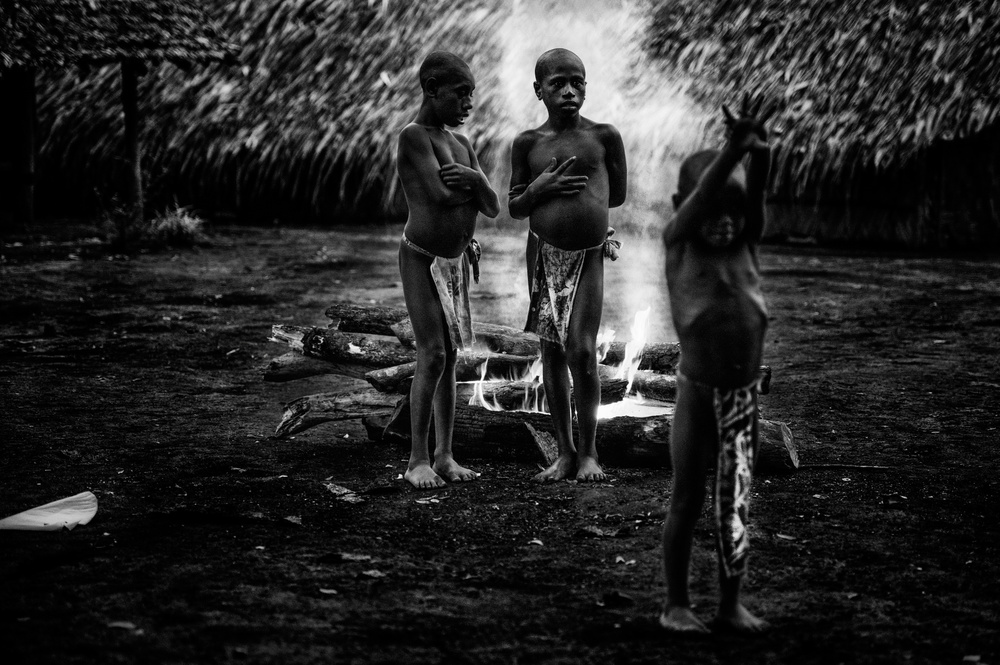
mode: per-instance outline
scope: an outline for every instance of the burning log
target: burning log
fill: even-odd
[[[637,370],[634,374],[631,389],[632,393],[641,394],[643,398],[667,402],[673,402],[676,398],[676,376],[672,374],[661,374],[646,370]],[[602,382],[613,380],[621,380],[617,378],[621,372],[621,368],[599,365],[599,373]]]
[[[512,327],[494,324],[474,322],[473,326],[478,342],[484,344],[493,352],[520,355],[537,355],[541,352],[537,336]],[[638,368],[660,372],[673,372],[679,360],[680,346],[676,343],[645,344]],[[626,342],[611,342],[607,352],[600,363],[609,366],[620,366],[625,358]],[[414,342],[411,322],[406,318],[389,326],[404,346],[412,346]]]
[[[456,408],[453,441],[464,449],[462,455],[529,462],[547,458],[548,439],[554,432],[549,414],[488,410],[482,407],[459,404]],[[669,443],[672,414],[643,417],[623,416],[598,420],[597,443],[601,460],[612,466],[670,468]],[[793,472],[800,464],[792,432],[783,422],[761,419],[760,424],[760,445],[757,462],[758,473],[775,475]],[[409,421],[408,400],[401,399],[391,418],[367,418],[366,422],[369,438],[375,441],[389,440],[409,445]]]
[[[405,308],[380,307],[374,306],[359,306],[348,303],[336,303],[326,310],[327,317],[333,320],[338,331],[386,335],[395,335],[404,347],[414,348],[415,342],[412,326]],[[474,321],[473,328],[478,341],[492,352],[516,355],[537,355],[539,351],[538,337],[512,327]]]
[[[519,356],[478,352],[460,352],[456,365],[456,380],[460,382],[465,381],[476,381],[482,379],[508,379],[512,377],[524,375],[537,358],[530,356]],[[416,365],[415,361],[406,364],[369,371],[363,377],[375,387],[386,392],[405,393],[409,391],[409,387]],[[485,361],[487,376],[483,377],[482,366]]]
[[[675,371],[680,355],[680,345],[676,343],[654,343],[645,345],[642,350],[642,355],[639,365],[639,369],[652,370],[658,372],[666,373]],[[605,365],[617,366],[622,364],[625,357],[625,342],[612,342],[605,356],[600,362]]]
[[[391,336],[395,333],[391,330],[391,325],[408,318],[408,314],[405,308],[369,306],[360,306],[345,302],[338,302],[328,308],[325,312],[326,316],[333,320],[330,326],[335,326],[338,331]]]
[[[666,402],[675,402],[677,387],[676,374],[662,374],[646,370],[637,370],[633,376],[631,389],[632,393],[640,394],[643,398]],[[769,366],[761,365],[759,375],[761,379],[760,394],[769,394],[772,371]],[[601,365],[599,371],[602,381],[614,379],[620,375],[620,369]]]
[[[325,310],[328,317],[339,321],[338,329],[347,332],[364,332],[374,334],[395,334],[403,346],[412,348],[415,342],[411,323],[405,309],[382,307],[363,307],[342,303],[338,303]],[[493,352],[517,355],[537,355],[540,349],[537,336],[509,326],[474,321],[473,326],[477,339]],[[674,371],[679,358],[680,346],[675,342],[644,345],[640,368],[663,372]],[[624,359],[626,342],[611,342],[602,364],[619,366]]]
[[[538,355],[540,351],[538,336],[508,326],[474,321],[473,328],[477,345],[481,345],[496,353],[516,355]],[[411,321],[407,318],[390,325],[393,332],[404,346],[412,347],[416,344]]]
[[[291,348],[311,357],[326,360],[344,368],[344,373],[354,377],[358,375],[357,367],[377,368],[388,367],[415,361],[416,357],[415,351],[403,347],[396,341],[371,339],[362,335],[345,333],[325,328],[284,325],[273,325],[271,341],[287,343]]]
[[[526,401],[531,404],[541,401],[545,396],[544,388],[541,384],[527,381],[488,381],[479,383],[482,399],[486,404],[498,406],[502,409],[508,411],[522,408]],[[600,404],[609,404],[624,400],[627,381],[623,379],[612,379],[601,382]],[[456,402],[468,404],[476,393],[477,383],[462,382],[457,384]]]
[[[275,432],[276,437],[285,437],[305,430],[325,422],[361,418],[375,414],[388,414],[396,405],[397,397],[385,394],[373,389],[366,389],[361,391],[321,393],[305,396],[285,404],[283,417]]]
[[[359,378],[364,377],[377,388],[386,391],[408,391],[406,380],[411,378],[415,369],[416,352],[394,341],[372,339],[361,335],[345,333],[325,328],[284,325],[273,325],[271,341],[283,342],[306,356],[324,360],[334,364],[333,372]],[[481,365],[487,361],[488,378],[508,378],[524,375],[538,355],[523,356],[473,351],[462,351],[456,366],[459,381],[473,381],[482,378]]]
[[[264,370],[263,377],[265,381],[278,382],[285,382],[308,377],[335,373],[339,373],[332,363],[306,356],[298,352],[292,351],[270,360]]]

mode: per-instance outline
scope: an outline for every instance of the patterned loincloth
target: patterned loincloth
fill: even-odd
[[[761,379],[745,387],[733,389],[718,389],[693,380],[678,372],[677,377],[712,392],[718,440],[716,474],[714,497],[717,538],[723,570],[728,578],[743,576],[746,572],[750,545],[747,524],[754,462],[758,446],[758,432],[756,399]]]
[[[568,330],[580,277],[587,252],[602,247],[605,256],[613,260],[617,259],[621,242],[609,239],[615,229],[609,229],[606,242],[591,248],[576,250],[564,250],[548,244],[535,234],[537,249],[532,278],[530,304],[524,331],[536,334],[543,339],[565,346]]]
[[[478,272],[479,244],[474,239],[470,245],[472,252],[468,250],[457,257],[448,259],[434,255],[415,244],[403,234],[402,242],[415,251],[431,258],[430,273],[437,292],[453,348],[460,350],[470,348],[476,340],[473,331],[469,293],[470,253],[474,254],[476,260],[475,264]]]

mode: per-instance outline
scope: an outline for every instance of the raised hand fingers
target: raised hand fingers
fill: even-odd
[[[736,122],[736,119],[728,107],[724,103],[722,106],[722,110],[725,116],[725,121],[729,126]]]

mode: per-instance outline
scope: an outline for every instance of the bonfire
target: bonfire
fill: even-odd
[[[409,388],[417,360],[412,329],[405,309],[336,303],[325,311],[332,324],[326,328],[274,324],[271,340],[289,345],[291,351],[270,361],[263,377],[270,381],[287,381],[329,373],[366,379],[372,388],[306,395],[286,404],[275,436],[287,437],[327,422],[360,418],[370,441],[409,445]],[[460,352],[455,373],[458,381],[454,433],[454,445],[465,447],[465,455],[550,464],[555,459],[556,446],[542,386],[538,338],[508,326],[476,323],[477,349]],[[600,340],[601,403],[596,437],[602,461],[618,466],[669,467],[668,441],[676,390],[674,372],[681,352],[677,343],[649,343],[645,340],[649,309],[637,312],[628,343],[614,340],[614,331],[605,331]],[[761,420],[761,449],[757,467],[761,473],[787,473],[798,467],[798,457],[791,432],[784,422]],[[771,369],[761,366],[763,393],[769,391]]]

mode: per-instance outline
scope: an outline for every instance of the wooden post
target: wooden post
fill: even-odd
[[[35,217],[34,202],[35,156],[35,116],[36,112],[35,91],[35,73],[31,67],[16,67],[8,71],[9,83],[8,89],[12,97],[14,107],[11,115],[12,125],[7,128],[11,133],[10,138],[12,166],[13,226],[25,227],[33,223]]]
[[[140,137],[141,123],[138,101],[138,79],[144,68],[142,63],[133,59],[128,59],[121,62],[122,87],[121,92],[125,123],[124,142],[124,159],[127,166],[126,199],[130,221],[138,227],[143,218],[143,192]]]

